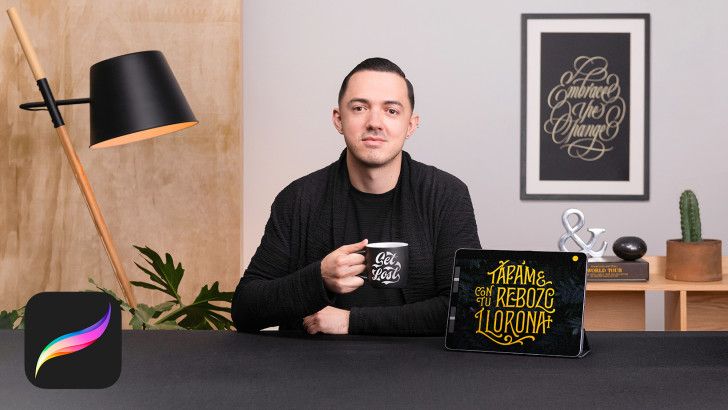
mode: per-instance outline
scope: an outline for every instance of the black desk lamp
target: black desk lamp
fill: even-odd
[[[136,308],[136,301],[106,224],[84,170],[72,145],[58,107],[62,105],[90,103],[91,148],[103,148],[146,139],[187,128],[198,123],[193,114],[163,54],[158,51],[147,51],[123,55],[102,61],[93,65],[90,70],[90,98],[83,99],[55,100],[50,87],[21,21],[14,7],[7,11],[19,41],[33,73],[44,101],[43,102],[22,104],[21,108],[31,110],[48,110],[77,182],[83,194],[100,237],[110,259],[115,274],[129,305]]]

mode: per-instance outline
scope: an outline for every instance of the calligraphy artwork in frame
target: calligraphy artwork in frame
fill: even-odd
[[[650,14],[522,14],[522,36],[521,157],[521,199],[598,200],[649,200],[649,70]]]

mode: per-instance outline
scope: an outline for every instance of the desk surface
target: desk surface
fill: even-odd
[[[297,336],[274,333],[248,334],[207,331],[123,331],[123,372],[115,385],[103,390],[46,390],[33,387],[25,377],[23,363],[23,331],[0,331],[0,408],[47,408],[60,406],[79,408],[186,408],[219,406],[296,408],[305,407],[327,408],[344,407],[444,408],[537,407],[647,407],[724,408],[728,397],[728,332],[593,332],[588,335],[593,352],[584,359],[548,358],[444,351],[443,338],[411,338],[344,336]]]

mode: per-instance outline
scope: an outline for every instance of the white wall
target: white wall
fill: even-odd
[[[603,237],[611,242],[619,236],[638,235],[647,241],[649,254],[665,255],[665,240],[680,236],[677,200],[684,188],[695,189],[701,204],[704,237],[728,240],[727,202],[728,154],[728,86],[724,80],[728,63],[728,26],[725,22],[728,2],[702,1],[699,8],[680,1],[611,1],[609,5],[579,1],[523,1],[517,2],[447,1],[298,1],[244,0],[244,148],[243,267],[247,265],[259,243],[273,198],[289,182],[336,160],[345,143],[329,121],[341,80],[355,64],[370,56],[388,57],[401,66],[415,87],[416,107],[422,118],[421,127],[404,148],[418,160],[451,172],[469,185],[482,244],[487,248],[554,250],[563,230],[559,218],[564,209],[575,206],[586,213],[587,226],[607,228]],[[520,201],[519,196],[521,13],[651,13],[650,177],[650,201]],[[648,329],[660,329],[661,295],[648,295]]]

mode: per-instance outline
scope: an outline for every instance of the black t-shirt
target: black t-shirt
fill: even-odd
[[[345,232],[346,243],[355,243],[367,238],[369,243],[398,240],[398,238],[391,238],[392,211],[399,184],[394,189],[382,194],[374,194],[361,192],[350,186]],[[401,289],[378,289],[371,286],[367,280],[364,285],[351,293],[336,295],[333,306],[344,309],[349,309],[353,307],[378,306],[396,306],[406,304]],[[368,272],[363,272],[364,276]]]

